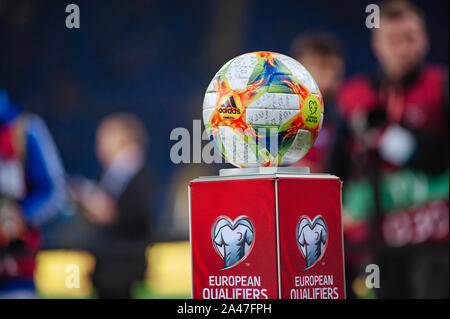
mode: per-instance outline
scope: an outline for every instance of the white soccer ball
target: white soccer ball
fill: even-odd
[[[323,120],[323,100],[317,84],[308,71],[297,61],[285,55],[271,52],[254,52],[239,56],[226,63],[217,73],[208,86],[203,103],[203,121],[211,140],[227,161],[238,167],[289,166],[304,157],[318,136]]]

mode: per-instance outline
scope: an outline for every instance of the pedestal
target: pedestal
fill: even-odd
[[[192,266],[192,297],[202,299],[330,299],[345,298],[343,247],[341,208],[341,182],[338,177],[326,174],[309,174],[309,169],[296,167],[281,168],[275,167],[220,170],[220,176],[201,177],[192,181],[189,186],[190,206],[190,235]]]

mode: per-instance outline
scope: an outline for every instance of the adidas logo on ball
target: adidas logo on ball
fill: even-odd
[[[218,110],[220,114],[234,114],[238,115],[242,113],[241,112],[239,108],[237,107],[233,96],[231,96],[225,103],[220,106]]]

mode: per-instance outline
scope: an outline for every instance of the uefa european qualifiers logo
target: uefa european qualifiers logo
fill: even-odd
[[[255,239],[255,231],[253,223],[248,216],[242,215],[236,218],[234,221],[228,217],[221,215],[214,222],[211,231],[213,246],[224,262],[224,266],[221,270],[229,269],[236,266],[248,257],[254,245]]]
[[[312,129],[313,128],[317,127],[318,123],[320,126],[321,116],[321,112],[316,112],[321,109],[320,108],[320,103],[319,99],[315,96],[311,95],[306,98],[304,102],[307,107],[303,108],[301,114],[302,114],[302,118],[307,127]]]
[[[328,242],[328,231],[326,223],[322,216],[318,214],[312,221],[308,216],[304,215],[300,217],[300,218],[297,224],[296,231],[296,237],[298,248],[305,259],[306,265],[305,270],[312,268],[317,262],[321,260],[325,252]]]
[[[221,271],[235,267],[248,257],[254,245],[255,239],[255,231],[253,223],[248,216],[242,215],[233,220],[226,216],[221,215],[214,222],[211,231],[213,245],[216,251],[225,264]],[[305,260],[306,266],[304,270],[310,269],[320,261],[324,255],[328,242],[328,232],[327,225],[322,215],[317,215],[312,221],[308,216],[304,215],[299,218],[296,229],[296,241],[299,249]]]
[[[318,102],[315,100],[309,100],[308,106],[311,114],[315,114],[318,108]]]

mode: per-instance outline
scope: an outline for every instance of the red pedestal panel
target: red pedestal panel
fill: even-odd
[[[340,179],[329,175],[300,175],[285,177],[274,175],[267,176],[225,177],[199,178],[190,183],[190,224],[192,267],[192,290],[193,298],[210,299],[261,299],[286,298],[303,299],[307,298],[320,299],[345,298],[341,212]]]

